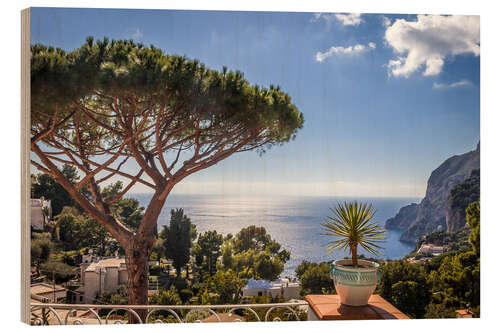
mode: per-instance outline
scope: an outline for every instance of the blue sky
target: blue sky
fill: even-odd
[[[249,82],[263,85],[276,84],[291,95],[292,101],[305,116],[305,124],[294,142],[272,149],[262,156],[252,152],[235,155],[213,167],[191,176],[176,187],[176,193],[294,194],[305,195],[420,197],[424,195],[427,180],[431,172],[448,157],[474,149],[479,140],[480,81],[479,17],[446,16],[384,15],[379,14],[345,15],[305,13],[123,10],[35,8],[31,12],[31,41],[70,50],[79,47],[87,37],[137,40],[147,45],[152,44],[166,52],[198,59],[212,69],[220,69],[224,66],[242,71]],[[135,192],[145,192],[144,188],[136,187]]]

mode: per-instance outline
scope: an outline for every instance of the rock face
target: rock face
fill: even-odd
[[[399,211],[395,217],[391,218],[386,221],[385,225],[387,229],[406,230],[410,226],[411,222],[416,220],[417,215],[418,207],[417,203],[412,203],[412,204],[402,207]]]
[[[427,184],[426,195],[419,204],[412,204],[401,209],[397,215],[386,222],[386,227],[404,231],[401,237],[401,241],[415,243],[420,236],[436,231],[440,231],[447,230],[446,219],[446,202],[453,187],[468,178],[472,171],[480,168],[480,147],[478,143],[476,150],[460,155],[454,156],[448,159],[432,172]]]
[[[451,197],[450,195],[446,203],[445,212],[445,220],[447,228],[447,231],[453,232],[457,230],[466,225],[466,217],[465,210],[455,209],[452,208],[451,201]]]
[[[445,212],[447,231],[450,232],[454,232],[460,229],[466,225],[466,210],[469,204],[478,200],[480,195],[480,169],[476,169],[471,172],[471,176],[461,183],[457,184],[451,191],[446,202]]]

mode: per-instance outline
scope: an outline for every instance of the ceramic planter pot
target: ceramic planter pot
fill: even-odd
[[[353,263],[351,259],[346,259],[342,260],[337,260],[330,264],[330,275],[333,280],[335,288],[342,304],[353,306],[362,306],[367,304],[370,297],[374,291],[380,279],[381,272],[378,264],[374,262],[363,260],[358,260],[358,267],[349,266]]]

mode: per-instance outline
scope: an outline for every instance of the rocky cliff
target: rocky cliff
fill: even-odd
[[[446,226],[448,232],[454,232],[464,227],[467,223],[466,216],[466,208],[473,202],[478,201],[480,194],[480,170],[475,168],[467,179],[461,183],[457,184],[451,191],[448,197],[445,208]]]
[[[390,229],[395,229],[404,230],[400,240],[407,242],[415,243],[420,236],[436,231],[442,231],[447,230],[446,219],[446,203],[452,189],[471,175],[472,170],[479,169],[480,159],[480,147],[478,143],[476,150],[460,155],[454,156],[448,159],[432,172],[428,180],[427,185],[426,195],[419,204],[412,204],[401,209],[397,215],[386,222],[386,227]]]
[[[385,224],[387,229],[406,230],[410,225],[417,217],[418,205],[417,203],[412,203],[412,204],[402,207],[399,211],[396,216],[387,220]]]

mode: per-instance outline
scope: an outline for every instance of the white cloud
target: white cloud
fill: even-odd
[[[376,44],[372,42],[368,43],[368,47],[364,45],[360,44],[355,45],[346,47],[340,46],[334,46],[330,47],[327,51],[323,52],[317,52],[315,56],[316,61],[323,62],[325,59],[334,55],[351,55],[359,53],[364,51],[368,51],[370,49],[376,49]]]
[[[392,22],[390,21],[392,20],[385,16],[382,16],[382,22],[385,27],[386,27],[390,26]]]
[[[132,34],[132,38],[135,40],[141,40],[143,38],[143,34],[138,27],[135,32]]]
[[[322,13],[315,13],[311,19],[311,22],[315,22],[321,19],[324,20],[328,31],[329,30],[330,30],[332,24],[335,19],[335,18],[334,14]]]
[[[424,67],[423,76],[432,76],[441,73],[446,57],[469,53],[479,56],[480,52],[480,33],[479,16],[452,16],[430,15],[417,15],[417,21],[407,21],[403,19],[398,19],[386,29],[385,38],[387,42],[400,56],[396,59],[390,60],[387,65],[392,75],[407,77],[414,72]]]
[[[468,80],[464,79],[463,79],[456,82],[448,83],[450,84],[442,83],[434,83],[433,86],[434,89],[446,89],[463,87],[472,85],[472,82]]]
[[[359,25],[363,21],[361,17],[362,14],[356,13],[351,13],[349,14],[335,14],[335,18],[339,21],[345,26],[355,26]]]
[[[329,30],[333,21],[337,20],[345,26],[355,26],[359,25],[363,21],[361,17],[362,14],[353,13],[349,14],[340,14],[320,13],[315,13],[311,19],[311,22],[315,22],[323,18]]]

